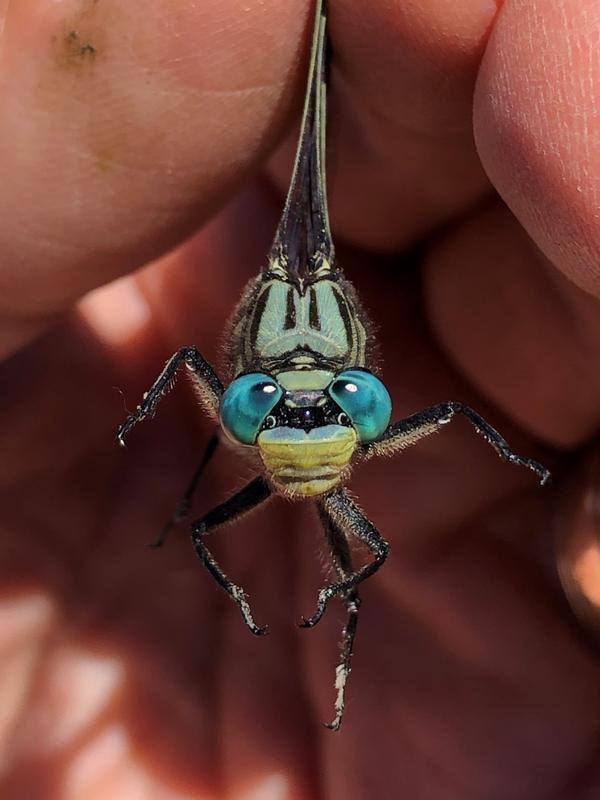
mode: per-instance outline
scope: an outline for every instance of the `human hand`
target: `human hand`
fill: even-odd
[[[133,407],[170,352],[192,342],[217,361],[219,333],[246,280],[263,264],[282,203],[255,174],[300,106],[311,9],[294,3],[190,2],[150,0],[142,7],[95,0],[49,4],[22,0],[5,11],[0,98],[0,257],[3,493],[1,670],[3,798],[201,798],[409,797],[415,800],[595,798],[600,782],[595,762],[600,668],[566,613],[549,558],[557,500],[527,472],[508,467],[460,421],[392,460],[371,461],[357,470],[350,486],[392,546],[392,557],[365,587],[346,720],[336,736],[319,725],[331,716],[333,669],[343,616],[333,606],[314,632],[298,631],[292,623],[311,609],[319,576],[317,523],[308,507],[276,500],[213,541],[224,566],[251,594],[258,623],[269,622],[272,636],[255,639],[194,557],[184,525],[161,552],[145,548],[171,512],[210,433],[191,394],[180,388],[161,405],[156,421],[133,432],[126,454],[114,447],[114,430],[125,414],[117,385]],[[597,431],[599,402],[598,137],[596,18],[593,0],[515,1],[461,10],[436,1],[419,8],[331,0],[332,63],[329,171],[333,225],[342,262],[381,331],[384,371],[396,418],[445,399],[464,400],[492,419],[519,453],[540,458],[560,476]],[[201,486],[198,513],[224,498],[250,474],[234,453],[216,459]],[[269,164],[270,178],[284,191],[294,135]],[[147,269],[73,306],[84,293],[157,258]],[[228,201],[225,210],[188,243],[163,256]]]

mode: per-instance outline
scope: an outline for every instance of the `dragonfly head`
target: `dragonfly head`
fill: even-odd
[[[339,482],[348,468],[356,448],[379,437],[388,425],[391,413],[391,401],[385,386],[369,371],[361,369],[346,370],[336,375],[325,370],[311,369],[289,371],[274,376],[258,372],[241,375],[232,382],[223,395],[220,411],[221,424],[226,434],[235,442],[258,447],[265,469],[275,484],[287,494],[305,496],[323,494]]]

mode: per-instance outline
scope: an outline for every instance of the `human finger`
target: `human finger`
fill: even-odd
[[[594,0],[560,0],[550,4],[540,0],[513,0],[505,3],[496,23],[482,63],[475,99],[475,125],[478,147],[484,166],[496,188],[539,247],[555,266],[580,287],[600,298],[600,188],[597,177],[600,171],[600,134],[597,122],[600,111],[600,54],[597,44],[600,28],[598,5]]]
[[[157,256],[188,234],[218,206],[277,140],[292,104],[298,63],[304,48],[309,7],[290,2],[255,3],[250,9],[238,0],[194,4],[151,0],[143,5],[77,0],[49,4],[36,0],[25,0],[8,6],[2,36],[0,84],[0,289],[4,342],[7,350],[30,333],[29,319],[60,312],[85,291]]]
[[[529,429],[553,444],[572,446],[587,440],[599,424],[600,388],[597,366],[600,350],[600,274],[597,267],[600,248],[597,176],[600,152],[594,126],[598,105],[595,76],[600,76],[600,63],[592,34],[599,23],[595,3],[563,0],[558,4],[507,2],[500,16],[485,57],[475,103],[479,147],[488,172],[506,202],[525,228],[525,233],[506,208],[499,205],[484,210],[438,241],[428,253],[427,292],[430,316],[442,348],[480,390]]]

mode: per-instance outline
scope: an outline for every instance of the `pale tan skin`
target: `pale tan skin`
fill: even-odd
[[[297,631],[292,622],[311,610],[318,581],[317,524],[305,505],[275,502],[213,543],[232,576],[248,587],[258,621],[271,623],[271,637],[255,639],[195,559],[184,528],[161,553],[144,548],[170,512],[210,431],[184,388],[162,405],[155,423],[136,430],[125,454],[112,445],[124,404],[112,386],[122,386],[131,409],[166,357],[181,344],[196,343],[208,358],[240,289],[267,251],[282,202],[249,181],[299,111],[312,10],[301,0],[177,0],[140,3],[1,0],[5,23],[0,56],[0,342],[3,355],[23,354],[2,368],[1,424],[2,506],[0,625],[0,795],[4,798],[92,800],[111,798],[321,798],[407,797],[419,800],[587,800],[599,795],[600,658],[582,643],[562,603],[548,556],[557,490],[540,490],[531,475],[504,464],[459,421],[391,461],[378,459],[356,470],[352,486],[394,549],[385,569],[367,584],[344,729],[336,736],[321,728],[334,696],[330,682],[340,621],[333,607],[315,632]],[[381,331],[387,381],[398,416],[449,398],[470,403],[496,423],[517,450],[549,462],[560,488],[561,458],[541,449],[576,450],[592,440],[600,415],[600,257],[598,107],[597,0],[507,0],[496,23],[493,3],[366,4],[355,0],[331,0],[331,35],[336,49],[331,94],[331,183],[333,230],[362,249],[343,260]],[[431,344],[397,259],[384,263],[368,251],[401,250],[446,226],[424,249],[425,310],[437,341]],[[68,310],[83,293],[162,255],[234,197],[234,203],[184,248],[85,306],[88,328]],[[198,509],[224,497],[244,468],[225,454],[207,475]],[[293,136],[269,169],[283,190]],[[476,75],[475,132],[486,178],[472,141],[472,94]],[[521,221],[514,221],[497,188]]]

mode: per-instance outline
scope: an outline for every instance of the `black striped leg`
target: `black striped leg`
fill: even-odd
[[[343,598],[346,607],[347,617],[343,633],[340,658],[336,670],[335,686],[336,690],[335,711],[335,716],[332,722],[325,725],[332,730],[339,730],[345,709],[345,692],[347,682],[351,669],[354,641],[357,627],[359,610],[361,602],[357,589],[355,588],[346,593]],[[319,500],[317,506],[318,510],[338,576],[344,581],[354,572],[348,541],[344,533],[327,513]]]
[[[218,412],[220,399],[223,392],[223,386],[212,368],[194,346],[182,348],[167,361],[163,370],[150,389],[144,396],[142,403],[138,406],[135,413],[130,415],[119,427],[117,431],[117,440],[121,446],[125,446],[125,438],[134,426],[148,417],[153,415],[159,402],[172,386],[176,377],[178,369],[181,365],[185,364],[196,387],[203,403],[215,416]]]
[[[193,497],[205,469],[212,458],[219,444],[220,440],[219,434],[217,429],[212,435],[191,479],[186,489],[184,494],[178,503],[173,514],[167,522],[158,536],[151,544],[152,547],[162,547],[171,531],[189,514]]]
[[[510,463],[525,467],[533,471],[539,479],[542,486],[550,480],[550,472],[543,465],[532,459],[516,454],[497,430],[484,420],[479,414],[469,407],[457,402],[447,402],[424,410],[391,425],[387,429],[379,440],[365,447],[366,455],[389,454],[415,443],[419,439],[437,431],[457,414],[464,416],[474,427],[476,431],[494,448],[501,458]]]
[[[219,585],[226,591],[237,604],[239,608],[245,623],[252,632],[257,635],[264,635],[267,631],[267,627],[260,627],[255,624],[251,613],[247,595],[242,588],[234,584],[222,570],[204,543],[204,537],[223,525],[236,519],[248,512],[265,500],[271,495],[271,490],[267,483],[262,477],[258,477],[232,497],[192,524],[192,543],[197,554]]]
[[[345,489],[341,488],[335,490],[328,494],[320,501],[322,512],[333,521],[346,536],[353,535],[367,546],[374,556],[374,560],[356,571],[352,572],[344,579],[336,583],[325,586],[319,591],[316,612],[309,618],[303,618],[300,627],[312,627],[317,624],[322,617],[331,598],[337,595],[343,595],[352,590],[360,583],[377,571],[387,558],[389,551],[389,546],[374,526],[364,515],[349,497]]]

